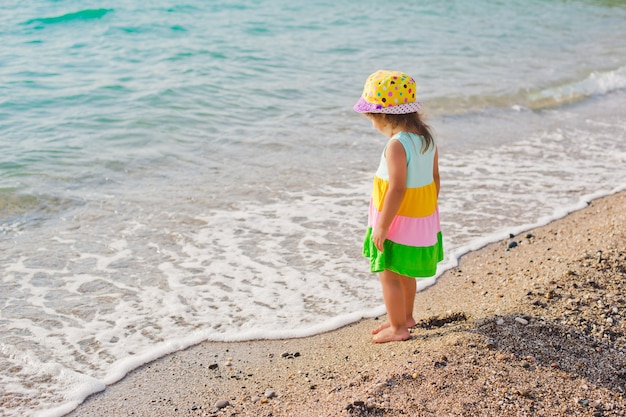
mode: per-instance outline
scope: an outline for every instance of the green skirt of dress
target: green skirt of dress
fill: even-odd
[[[368,228],[363,247],[363,255],[370,259],[370,270],[375,273],[387,270],[409,277],[418,278],[427,278],[436,275],[437,264],[443,260],[443,254],[442,233],[438,231],[437,238],[437,242],[435,245],[426,247],[418,247],[403,245],[387,240],[384,243],[384,252],[379,252],[371,239],[372,228]]]

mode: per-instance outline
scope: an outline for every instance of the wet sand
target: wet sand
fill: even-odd
[[[106,390],[87,399],[70,416],[363,416],[626,416],[626,320],[626,296],[622,288],[626,278],[626,191],[594,201],[586,208],[550,224],[490,245],[462,257],[459,266],[441,275],[437,284],[417,294],[415,308],[416,325],[408,342],[372,344],[370,331],[386,318],[367,319],[332,332],[299,339],[222,343],[206,342],[146,364]]]

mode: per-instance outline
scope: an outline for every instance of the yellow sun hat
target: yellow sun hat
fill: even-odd
[[[420,110],[422,103],[416,101],[415,94],[416,83],[412,77],[399,71],[379,70],[369,76],[365,84],[361,98],[353,107],[356,112],[363,113],[375,113],[404,114],[416,112]]]

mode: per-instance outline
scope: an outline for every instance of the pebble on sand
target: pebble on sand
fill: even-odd
[[[215,408],[220,409],[222,409],[230,405],[230,404],[228,400],[218,400],[215,404]]]

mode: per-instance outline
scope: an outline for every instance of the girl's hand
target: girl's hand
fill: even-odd
[[[380,227],[376,227],[373,232],[372,235],[372,240],[374,244],[380,253],[384,252],[384,243],[387,237],[388,231],[388,229],[384,229]]]

